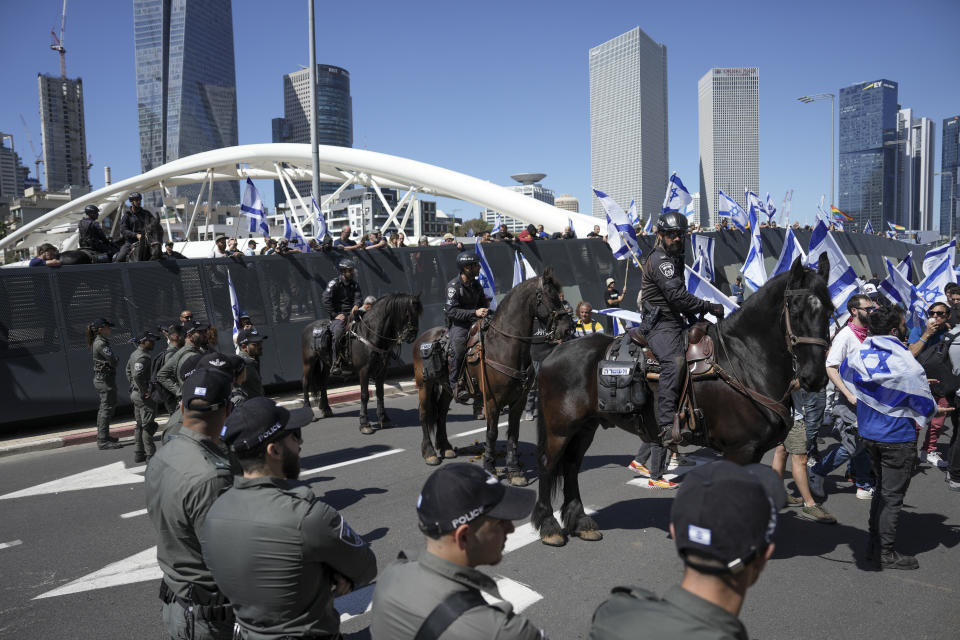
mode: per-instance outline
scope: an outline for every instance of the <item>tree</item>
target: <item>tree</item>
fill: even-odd
[[[475,219],[467,220],[461,225],[456,225],[455,230],[451,232],[458,236],[466,236],[468,229],[473,229],[474,235],[478,236],[487,231],[492,231],[492,226],[481,218],[477,218]]]

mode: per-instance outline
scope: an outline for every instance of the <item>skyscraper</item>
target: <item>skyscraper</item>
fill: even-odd
[[[46,189],[51,192],[60,190],[67,186],[90,186],[85,138],[84,107],[82,81],[79,77],[75,80],[39,74],[38,85],[41,119],[41,130]]]
[[[700,155],[700,203],[699,223],[703,226],[714,225],[717,221],[720,190],[746,208],[745,190],[759,192],[759,68],[712,68],[698,82],[699,149]]]
[[[950,174],[941,176],[940,213],[940,234],[945,235],[955,233],[960,227],[960,220],[957,216],[957,199],[960,195],[960,115],[944,119],[943,124],[942,156],[941,161],[941,172]]]
[[[350,93],[350,76],[347,70],[331,65],[317,64],[317,122],[318,144],[348,147],[352,147],[353,138],[352,119],[352,99]],[[284,118],[274,118],[272,122],[272,142],[310,143],[310,87],[309,67],[283,76],[284,96]],[[296,188],[304,198],[308,198],[312,188],[311,181],[295,181]],[[287,200],[278,181],[274,181],[275,202],[282,202]],[[321,194],[333,193],[339,185],[321,182]]]
[[[14,149],[14,140],[12,135],[0,132],[0,198],[22,197],[24,190],[22,168],[19,155]]]
[[[852,226],[862,230],[868,219],[875,230],[887,229],[887,221],[906,226],[910,221],[901,219],[896,210],[895,191],[898,97],[898,83],[884,79],[873,82],[861,82],[839,90],[839,176],[838,207],[854,219]]]
[[[667,54],[665,45],[655,42],[638,27],[589,50],[591,153],[592,186],[605,192],[625,208],[635,199],[641,217],[659,214],[668,176]],[[593,199],[593,215],[601,218],[605,215],[599,200]]]
[[[134,27],[141,165],[144,172],[179,158],[210,150],[237,145],[237,105],[231,0],[134,0]],[[214,182],[212,200],[228,204],[240,202],[238,182]],[[200,183],[170,188],[176,197],[196,198],[201,188]],[[156,206],[160,194],[148,194],[144,199]],[[203,200],[210,198],[205,189]]]
[[[906,108],[899,110],[897,120],[897,140],[895,164],[896,173],[895,192],[897,216],[908,229],[929,230],[934,228],[933,207],[933,192],[935,124],[926,117],[913,117],[913,109]]]

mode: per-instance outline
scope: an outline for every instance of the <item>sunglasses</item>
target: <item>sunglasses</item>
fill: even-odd
[[[666,237],[674,239],[678,239],[684,237],[684,232],[680,231],[667,231],[662,234]]]
[[[183,315],[182,314],[181,319],[186,320],[190,320],[194,317],[191,315]]]
[[[949,313],[945,311],[933,311],[929,313],[932,316],[936,316],[945,317],[949,315]]]

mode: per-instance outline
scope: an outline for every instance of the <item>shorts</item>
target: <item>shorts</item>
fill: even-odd
[[[806,432],[803,420],[800,420],[795,420],[786,437],[783,444],[787,453],[797,455],[807,455],[806,440]]]

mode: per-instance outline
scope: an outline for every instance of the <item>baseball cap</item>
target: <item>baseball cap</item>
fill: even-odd
[[[868,283],[862,286],[862,292],[872,298],[875,298],[879,293],[877,288],[874,284]]]
[[[149,330],[145,331],[136,338],[137,343],[143,342],[147,340],[158,341],[162,338]]]
[[[615,279],[612,277],[607,277],[605,281],[605,285],[610,285],[611,283],[615,283]]]
[[[250,328],[248,329],[244,329],[238,332],[237,340],[237,344],[241,346],[251,342],[261,342],[269,337],[263,335],[255,328]]]
[[[442,238],[444,240],[449,240],[456,239],[454,235],[450,233],[445,233]]]
[[[194,370],[184,381],[182,391],[182,402],[185,408],[196,411],[214,411],[224,406],[230,396],[232,385],[232,377],[217,369],[203,368]],[[191,404],[197,400],[206,401],[204,406],[195,406]]]
[[[221,432],[221,439],[237,453],[252,451],[263,445],[281,438],[291,431],[297,431],[313,421],[313,410],[307,407],[290,410],[276,404],[272,399],[261,396],[249,399],[234,410],[228,418]]]
[[[686,564],[704,573],[737,573],[764,551],[771,541],[777,522],[777,511],[787,501],[782,482],[772,469],[764,465],[741,466],[729,461],[721,460],[694,469],[687,473],[674,501],[671,514],[677,549]],[[705,566],[687,557],[688,552],[718,561],[724,568]]]
[[[483,515],[503,520],[521,520],[530,514],[536,500],[536,493],[532,490],[503,485],[492,475],[475,465],[468,463],[452,463],[433,472],[423,486],[417,505],[420,529],[425,533],[447,533]]]
[[[188,322],[183,325],[184,335],[188,336],[193,333],[197,332],[206,331],[206,326],[201,323],[197,321],[191,321],[193,322]]]
[[[223,373],[233,378],[244,368],[245,364],[242,358],[236,355],[217,352],[210,352],[198,356],[193,356],[186,362],[196,358],[190,370],[207,369],[212,369]]]
[[[105,318],[100,317],[93,322],[91,326],[95,329],[106,327],[115,327],[114,323],[111,322]]]

